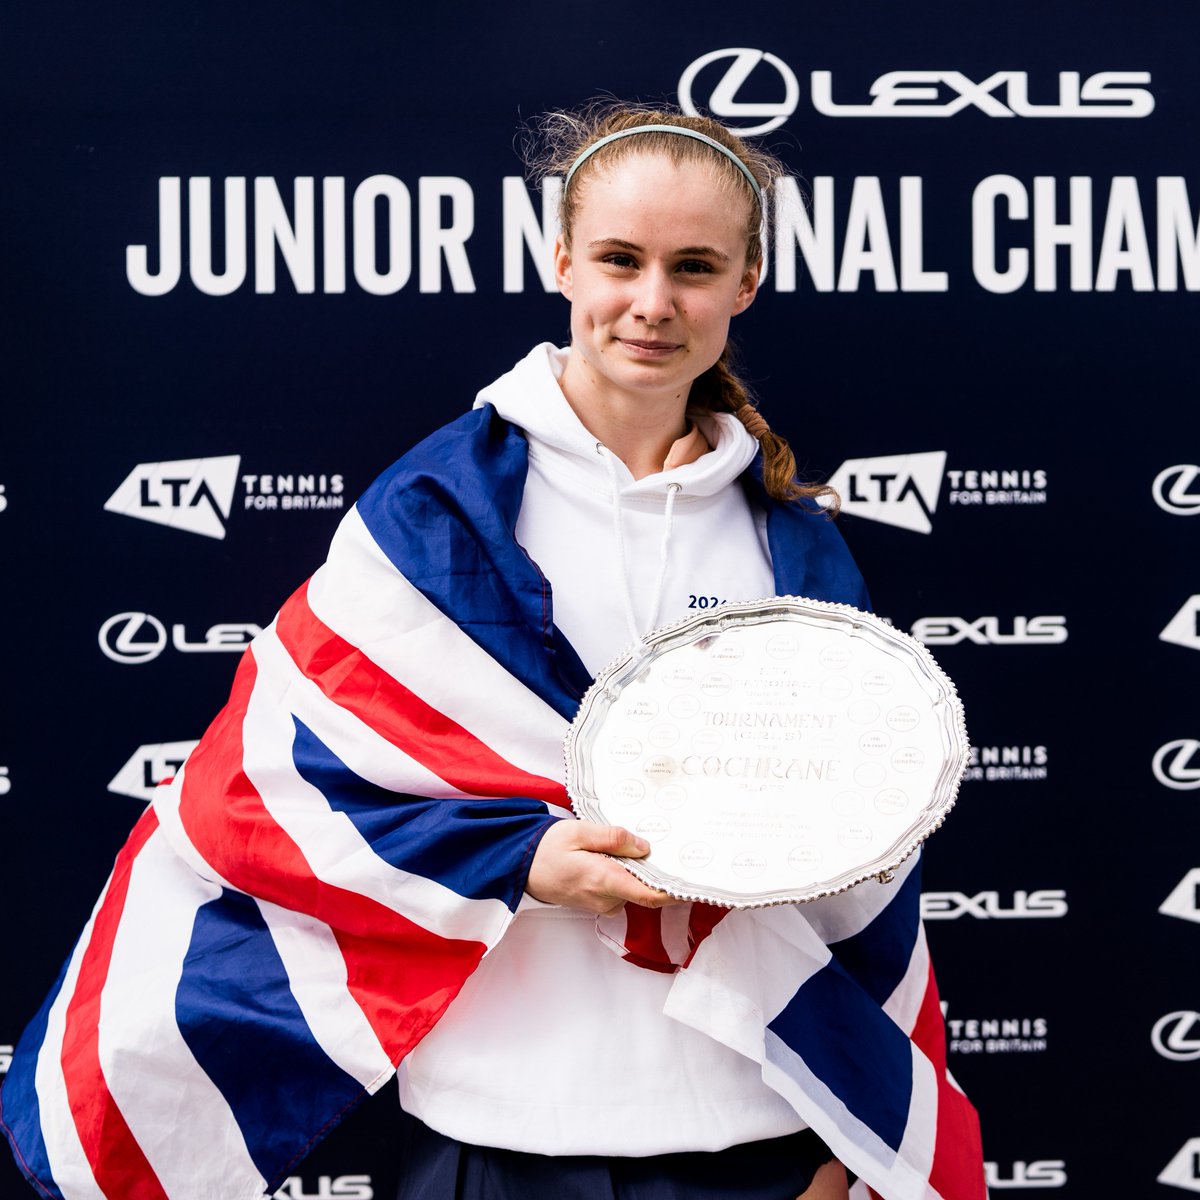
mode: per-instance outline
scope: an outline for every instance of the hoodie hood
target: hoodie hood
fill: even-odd
[[[610,494],[613,484],[613,472],[598,449],[598,442],[577,417],[558,384],[570,350],[542,342],[508,372],[479,392],[473,407],[491,404],[501,416],[524,431],[530,444],[530,454],[542,468],[554,474],[570,473],[576,484]],[[688,412],[712,449],[693,460],[635,481],[625,465],[612,455],[622,498],[662,497],[671,483],[680,485],[679,500],[714,495],[744,472],[758,453],[758,443],[732,413]]]

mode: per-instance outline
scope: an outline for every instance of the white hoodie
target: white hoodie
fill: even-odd
[[[626,963],[599,941],[591,913],[538,903],[527,895],[503,940],[483,961],[439,1023],[401,1066],[401,1105],[433,1128],[460,1141],[543,1154],[645,1155],[711,1149],[788,1134],[805,1127],[790,1105],[763,1083],[759,1064],[662,1013],[673,978]],[[638,635],[722,600],[762,598],[775,592],[763,522],[757,521],[737,480],[756,454],[757,444],[732,414],[711,414],[695,418],[712,449],[694,461],[638,480],[585,429],[557,386],[568,352],[543,343],[476,398],[525,431],[529,444],[529,471],[516,530],[518,540],[551,583],[555,622],[594,673],[634,642],[629,609]],[[676,484],[660,613],[651,613],[663,560],[668,488]]]
[[[491,402],[500,415],[524,430],[529,443],[529,470],[516,536],[552,585],[555,622],[594,675],[650,629],[729,599],[758,599],[774,594],[773,577],[766,547],[765,518],[759,526],[737,481],[756,455],[757,444],[737,418],[728,413],[696,415],[695,420],[712,449],[694,461],[635,481],[623,462],[603,448],[579,420],[557,385],[569,352],[541,344],[508,373],[479,393],[475,407]],[[660,612],[651,612],[664,553],[665,505],[670,487],[676,488]],[[620,543],[614,528],[614,483],[620,507]],[[632,604],[636,636],[627,614]]]

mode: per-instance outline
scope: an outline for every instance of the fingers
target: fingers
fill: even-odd
[[[618,863],[605,861],[596,864],[597,869],[603,873],[603,879],[595,885],[597,895],[617,898],[609,912],[618,910],[622,903],[629,902],[645,907],[655,908],[682,902],[662,891],[649,887]],[[594,853],[629,858],[642,858],[649,854],[650,844],[621,826],[603,826],[584,821],[577,821],[574,828],[576,849]]]
[[[622,827],[597,825],[588,821],[561,820],[544,833],[531,865],[525,889],[536,899],[598,913],[614,913],[626,902],[652,908],[680,902],[665,893],[649,887],[637,879],[611,856],[642,858],[650,852],[649,843]]]
[[[666,893],[650,887],[638,879],[618,863],[610,862],[606,864],[613,871],[605,878],[604,888],[608,895],[615,897],[618,901],[615,907],[619,908],[621,903],[627,902],[650,908],[658,908],[683,902]]]
[[[575,844],[578,849],[625,857],[641,858],[647,855],[650,849],[649,843],[622,827],[597,825],[586,821],[577,821],[573,830],[575,834]]]

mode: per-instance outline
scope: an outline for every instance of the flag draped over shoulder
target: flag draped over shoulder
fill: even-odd
[[[346,1112],[388,1080],[512,921],[541,832],[567,813],[561,741],[590,677],[552,621],[549,585],[513,537],[528,462],[523,438],[485,406],[443,429],[384,474],[342,521],[326,563],[286,604],[241,660],[228,702],[184,767],[138,822],[59,981],[20,1042],[1,1096],[0,1118],[22,1169],[43,1195],[67,1200],[251,1200],[273,1190]],[[889,888],[871,884],[816,905],[734,913],[702,905],[628,912],[598,925],[599,936],[636,966],[676,972],[667,1011],[762,1061],[764,1076],[885,1200],[974,1200],[984,1193],[975,1113],[945,1074],[943,1026],[917,911],[916,867]],[[831,524],[793,505],[774,505],[751,477],[746,486],[764,508],[779,592],[866,605],[858,574]]]

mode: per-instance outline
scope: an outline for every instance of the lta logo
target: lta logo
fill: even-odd
[[[1200,1192],[1200,1136],[1187,1141],[1157,1178],[1157,1182],[1195,1192]]]
[[[1159,634],[1159,640],[1189,648],[1200,649],[1200,594],[1190,597]]]
[[[153,800],[158,786],[174,777],[198,742],[194,740],[169,743],[144,744],[139,747],[108,784],[108,791],[149,802]]]
[[[211,538],[224,539],[239,477],[240,455],[137,464],[104,505],[105,510]],[[343,474],[291,471],[284,473],[245,473],[240,476],[244,494],[239,506],[248,511],[300,511],[341,510],[345,504]]]
[[[225,521],[229,516],[237,480],[240,455],[140,464],[133,469],[104,505],[104,510],[217,539],[225,539]]]
[[[1158,912],[1163,915],[1172,916],[1200,924],[1200,868],[1193,868],[1183,878],[1159,907]]]
[[[939,451],[846,460],[830,478],[830,484],[839,494],[843,511],[872,520],[924,534],[932,532],[931,516],[936,509],[941,488],[947,455],[945,451]]]

